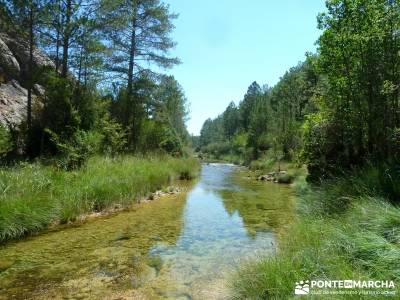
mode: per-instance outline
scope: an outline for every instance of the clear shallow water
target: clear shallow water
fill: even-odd
[[[114,216],[92,220],[78,227],[72,227],[48,233],[4,246],[0,250],[0,299],[106,299],[161,299],[165,298],[180,299],[215,299],[229,296],[225,282],[230,270],[242,261],[258,254],[274,253],[275,249],[275,236],[292,218],[293,195],[289,187],[270,183],[260,183],[247,178],[245,173],[230,165],[211,164],[204,165],[199,181],[185,193],[160,199]]]

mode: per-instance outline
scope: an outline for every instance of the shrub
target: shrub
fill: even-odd
[[[89,157],[98,151],[101,139],[101,135],[97,132],[93,131],[89,131],[77,130],[69,141],[65,142],[61,142],[61,139],[53,132],[47,129],[47,132],[56,146],[58,154],[54,160],[59,168],[67,170],[71,170],[79,168],[86,162]]]
[[[283,183],[288,184],[293,182],[294,178],[294,176],[290,174],[280,174],[277,176],[277,180],[279,183]]]
[[[13,148],[12,143],[11,137],[9,132],[4,126],[0,124],[0,157],[3,157],[9,153],[12,149]]]
[[[127,144],[126,132],[120,124],[114,121],[109,119],[108,117],[104,117],[100,122],[100,130],[102,137],[101,136],[100,148],[101,152],[105,154],[114,156],[117,154],[122,152],[125,148]]]

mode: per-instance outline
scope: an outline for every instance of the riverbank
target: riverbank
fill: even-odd
[[[129,156],[110,158],[97,156],[90,159],[85,167],[79,170],[70,172],[57,169],[37,163],[29,164],[23,164],[10,168],[4,168],[0,170],[0,242],[17,238],[40,231],[55,223],[67,223],[76,221],[80,216],[94,212],[100,212],[108,209],[128,207],[142,198],[149,196],[151,193],[165,188],[178,179],[190,179],[196,176],[199,170],[199,165],[197,160],[190,158],[180,159],[167,156],[142,158]]]
[[[387,289],[391,293],[395,292],[399,295],[400,265],[400,208],[389,201],[387,192],[396,187],[396,182],[391,182],[392,186],[386,186],[382,173],[377,167],[369,167],[360,171],[326,182],[319,186],[310,186],[305,180],[305,176],[298,176],[294,184],[298,196],[297,205],[297,220],[279,242],[279,250],[276,257],[265,257],[241,266],[232,278],[231,286],[236,299],[253,299],[290,298],[294,296],[295,283],[304,280],[339,280],[343,279],[366,280],[393,280],[397,285],[395,289]],[[347,295],[345,296],[334,296],[340,299],[363,299],[363,295]]]
[[[225,155],[218,159],[210,157],[202,157],[202,161],[205,163],[230,163],[238,166],[242,166],[248,168],[249,172],[249,177],[257,180],[264,181],[268,181],[276,183],[290,184],[299,178],[305,179],[307,173],[306,166],[297,164],[289,161],[282,161],[278,162],[273,159],[266,159],[254,160],[248,163],[245,163],[244,160],[232,155]]]

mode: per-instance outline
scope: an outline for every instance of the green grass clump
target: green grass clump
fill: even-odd
[[[166,156],[162,157],[148,157],[144,158],[128,156],[114,158],[100,157],[92,157],[84,168],[69,172],[36,163],[32,164],[22,164],[16,167],[0,169],[0,242],[43,230],[52,222],[59,222],[64,223],[75,220],[80,215],[94,211],[98,211],[115,206],[128,206],[149,193],[164,187],[179,179],[190,179],[196,176],[199,169],[199,163],[194,159],[179,159]]]
[[[318,187],[311,187],[305,183],[304,177],[299,177],[294,184],[299,195],[298,206],[299,218],[285,234],[281,239],[277,256],[263,257],[257,260],[246,263],[238,268],[231,281],[231,286],[235,299],[289,299],[294,298],[294,286],[296,281],[321,279],[326,280],[345,279],[366,280],[371,279],[400,281],[400,208],[382,196],[386,191],[374,184],[370,176],[375,176],[373,170],[359,171],[351,176],[330,181]],[[353,295],[341,295],[334,299],[362,299],[363,296]],[[400,292],[397,285],[396,295]]]
[[[288,174],[281,174],[277,176],[277,179],[278,183],[284,183],[288,184],[293,182],[294,178],[294,176],[290,174],[286,173]]]

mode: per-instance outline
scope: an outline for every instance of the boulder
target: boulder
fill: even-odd
[[[273,181],[274,179],[273,175],[267,174],[266,175],[262,175],[257,178],[257,180],[264,181]]]
[[[4,73],[7,77],[16,79],[19,78],[20,72],[20,66],[17,60],[4,41],[0,38],[0,73]]]
[[[0,124],[10,127],[17,128],[22,122],[26,120],[27,110],[27,90],[22,87],[26,81],[29,62],[29,44],[27,40],[20,36],[0,32]],[[36,68],[44,67],[55,68],[54,62],[43,52],[39,48],[34,48],[33,55],[33,66]],[[40,113],[43,105],[40,99],[44,97],[45,91],[43,87],[35,83],[32,92],[32,114]]]
[[[23,72],[26,72],[28,67],[29,61],[29,43],[25,40],[21,38],[16,36],[12,37],[4,33],[0,33],[0,38],[9,49],[20,65]],[[34,67],[48,67],[55,68],[54,62],[43,52],[39,49],[35,47],[33,53],[33,63]]]
[[[43,97],[45,96],[45,91],[44,87],[38,84],[34,84],[33,87],[33,92],[37,95]]]
[[[264,181],[270,181],[276,183],[291,183],[293,179],[293,176],[290,175],[286,172],[288,171],[277,171],[275,172],[271,172],[264,175],[259,176],[257,179],[257,180]]]

